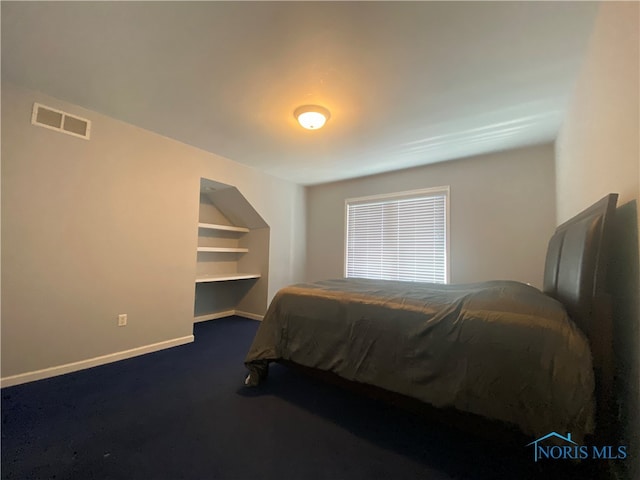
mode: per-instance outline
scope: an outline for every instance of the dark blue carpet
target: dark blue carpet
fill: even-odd
[[[243,361],[259,322],[233,317],[194,325],[195,343],[83,371],[2,390],[2,478],[11,479],[279,479],[475,479],[547,479],[554,473],[565,480],[590,478],[586,467],[564,465],[558,472],[546,472],[533,462],[532,453],[519,444],[511,448],[480,441],[453,429],[430,424],[408,413],[307,377],[280,365],[273,365],[267,383],[257,390],[243,387],[245,371]]]

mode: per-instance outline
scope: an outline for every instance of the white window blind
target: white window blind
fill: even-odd
[[[346,277],[350,277],[442,283],[447,283],[447,188],[417,192],[409,192],[388,197],[369,197],[365,199],[352,199],[346,201]]]

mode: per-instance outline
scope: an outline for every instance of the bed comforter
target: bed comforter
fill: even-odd
[[[245,360],[250,372],[247,383],[254,386],[267,377],[269,362],[284,359],[304,366],[332,372],[346,379],[372,385],[417,399],[436,407],[447,407],[516,425],[524,433],[538,437],[553,431],[572,434],[577,442],[594,429],[594,377],[588,339],[571,320],[560,303],[531,286],[511,281],[495,281],[462,285],[445,285],[360,279],[339,279],[289,286],[279,291],[272,301]]]

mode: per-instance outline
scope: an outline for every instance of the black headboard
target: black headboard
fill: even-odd
[[[613,372],[612,367],[612,334],[613,322],[607,284],[607,266],[610,255],[609,246],[618,195],[610,194],[558,227],[549,242],[546,259],[543,286],[544,293],[560,301],[565,307],[572,320],[585,332],[591,345],[596,386],[597,419],[596,434],[602,440],[607,440],[610,435]]]
[[[618,195],[610,194],[558,227],[549,242],[546,260],[543,287],[543,292],[560,301],[576,324],[589,336],[592,332],[596,299],[607,293],[606,273],[609,254],[608,249],[610,232]]]

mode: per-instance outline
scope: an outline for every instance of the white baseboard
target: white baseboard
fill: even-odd
[[[190,335],[183,337],[177,338],[144,346],[80,361],[16,375],[0,378],[0,387],[3,388],[43,379],[77,371],[137,356],[193,342],[194,336]]]
[[[194,317],[194,323],[218,319],[236,315],[239,316],[255,320],[262,321],[263,319],[263,315],[259,315],[247,312],[236,310],[231,310],[227,311],[219,312],[213,314],[203,315]]]
[[[263,315],[254,314],[249,312],[241,311],[237,310],[236,309],[235,314],[236,315],[250,319],[255,320],[262,321],[264,317]]]
[[[233,310],[229,310],[229,311],[218,312],[213,314],[203,315],[194,317],[194,323],[195,323],[223,318],[235,315],[237,311]]]

